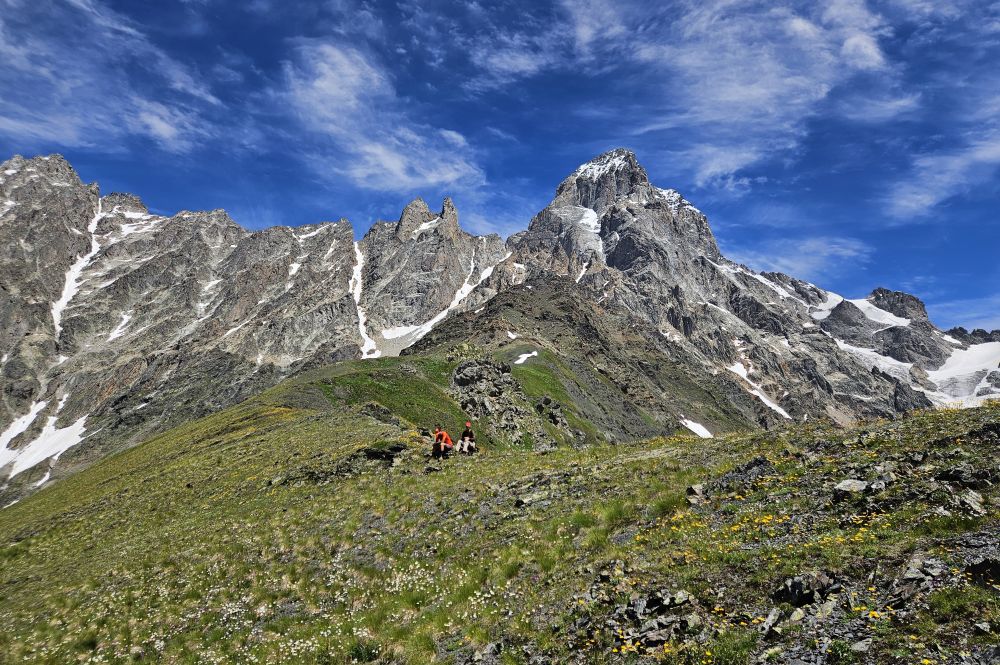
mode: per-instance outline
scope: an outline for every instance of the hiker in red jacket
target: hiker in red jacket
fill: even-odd
[[[448,456],[451,452],[453,448],[453,444],[452,440],[446,431],[442,429],[440,425],[436,425],[434,431],[434,442],[432,454],[435,459],[440,459]]]

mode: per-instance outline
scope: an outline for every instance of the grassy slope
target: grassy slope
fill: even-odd
[[[807,644],[815,624],[790,625],[780,640],[764,643],[756,627],[774,604],[766,595],[787,576],[815,568],[837,572],[846,582],[832,620],[874,638],[879,662],[942,662],[942,657],[996,638],[971,636],[970,618],[1000,621],[997,593],[961,576],[963,550],[952,543],[955,533],[997,531],[996,510],[976,520],[927,516],[939,498],[910,490],[928,483],[934,468],[917,468],[868,502],[830,504],[831,487],[854,464],[853,475],[871,476],[874,463],[902,451],[929,450],[945,465],[958,448],[975,467],[995,465],[996,446],[968,433],[1000,421],[1000,408],[928,413],[873,426],[866,435],[814,427],[703,440],[682,436],[629,445],[561,449],[546,456],[495,444],[477,458],[448,460],[440,471],[425,472],[424,443],[405,421],[401,428],[357,413],[374,399],[413,424],[462,417],[442,389],[452,368],[444,361],[413,358],[347,365],[313,372],[226,411],[187,425],[101,463],[0,513],[0,662],[343,662],[380,660],[415,663],[461,660],[492,641],[502,643],[501,661],[527,662],[526,650],[556,660],[630,662],[641,652],[607,618],[627,599],[660,588],[688,590],[695,598],[692,609],[713,629],[672,642],[654,655],[657,661],[739,663],[775,644]],[[900,622],[885,606],[893,580],[911,551],[931,551],[957,571]],[[760,454],[772,462],[767,473],[745,488],[712,494],[712,502],[689,510],[683,496],[688,484],[710,480]],[[407,445],[394,464],[370,459],[395,442]],[[848,663],[853,657],[841,639],[819,645]],[[600,593],[591,588],[607,566]]]

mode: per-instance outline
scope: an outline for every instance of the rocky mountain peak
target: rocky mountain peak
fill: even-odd
[[[22,182],[30,182],[44,176],[55,184],[61,186],[78,186],[82,183],[75,170],[61,154],[52,154],[45,156],[38,156],[28,159],[20,155],[15,155],[10,159],[0,165],[0,184],[7,180],[20,176]]]
[[[9,159],[1,163],[0,164],[0,174],[4,170],[8,170],[19,169],[24,166],[24,165],[27,160],[20,154],[15,154]]]
[[[600,214],[608,207],[618,200],[635,194],[645,194],[652,189],[646,171],[638,162],[634,153],[624,148],[619,148],[603,154],[580,166],[558,186],[555,201],[563,205],[577,205],[594,210]]]
[[[108,212],[117,212],[127,215],[133,213],[144,215],[149,212],[147,207],[140,198],[134,195],[126,193],[114,192],[102,197],[102,208]]]
[[[405,207],[396,226],[395,235],[397,240],[406,241],[418,238],[423,232],[433,230],[440,234],[452,237],[460,232],[457,210],[451,198],[445,198],[440,212],[434,213],[422,198],[417,198]]]
[[[431,212],[426,202],[422,198],[418,197],[404,207],[397,226],[396,235],[400,240],[412,234],[422,225],[430,221],[434,216]]]
[[[868,300],[878,307],[897,316],[913,320],[924,321],[928,320],[928,315],[924,303],[917,297],[901,291],[893,291],[879,286],[869,295]]]
[[[601,154],[580,166],[575,173],[578,177],[597,179],[609,172],[629,170],[638,172],[645,176],[644,168],[639,164],[635,153],[625,148],[617,148]]]
[[[445,224],[456,226],[458,225],[458,213],[453,201],[450,197],[446,197],[443,202],[442,210],[440,214],[440,217]]]

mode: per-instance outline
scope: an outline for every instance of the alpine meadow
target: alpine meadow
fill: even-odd
[[[109,0],[0,1],[0,663],[343,664],[997,665],[1000,661],[1000,82],[1000,7],[986,0],[940,4],[906,0],[680,2],[397,0],[199,0],[145,5]]]

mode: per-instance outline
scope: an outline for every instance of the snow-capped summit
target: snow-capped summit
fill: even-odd
[[[634,153],[621,147],[603,154],[580,166],[561,183],[557,189],[553,205],[574,205],[591,209],[601,215],[609,205],[623,198],[632,197],[636,200],[648,200],[655,195],[645,170],[638,162]]]
[[[617,172],[625,170],[641,172],[645,177],[645,171],[639,164],[635,154],[630,150],[623,148],[617,148],[600,155],[578,167],[572,176],[596,180],[610,172]]]

